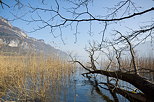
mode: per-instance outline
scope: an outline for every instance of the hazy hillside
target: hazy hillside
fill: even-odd
[[[23,31],[20,28],[16,27],[15,27],[5,19],[1,17],[0,18],[0,50],[1,52],[10,53],[26,54],[35,53],[33,52],[38,53],[42,53],[47,55],[50,54],[54,54],[62,56],[66,56],[67,55],[66,53],[61,51],[57,49],[56,49],[48,44],[45,43],[44,40],[40,39],[36,39],[31,37],[27,37],[29,36]]]

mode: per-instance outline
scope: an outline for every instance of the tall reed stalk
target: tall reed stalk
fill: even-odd
[[[29,101],[34,101],[39,100],[43,102],[56,102],[60,100],[60,97],[59,97],[62,92],[61,92],[64,87],[64,85],[68,83],[71,75],[74,70],[74,66],[69,63],[68,62],[57,57],[47,57],[49,58],[42,56],[6,56],[0,55],[0,100],[4,101],[6,100],[22,102]]]

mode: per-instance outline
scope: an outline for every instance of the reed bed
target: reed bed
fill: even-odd
[[[142,76],[143,76],[148,79],[152,81],[154,81],[154,58],[153,56],[149,56],[147,57],[137,57],[135,58],[136,66],[138,70],[138,73]],[[120,69],[125,72],[132,72],[133,74],[134,70],[133,64],[131,58],[122,58],[118,61],[120,61],[120,66],[117,60],[115,59],[113,59],[111,63],[111,61],[102,61],[101,65],[104,66],[101,68],[108,68],[108,70],[119,70],[119,65],[120,67]]]
[[[4,101],[29,102],[37,101],[42,102],[56,102],[60,101],[60,93],[61,95],[64,88],[69,81],[71,77],[72,72],[75,70],[74,66],[69,63],[68,62],[57,57],[47,57],[49,58],[42,56],[6,56],[0,55],[0,101]]]

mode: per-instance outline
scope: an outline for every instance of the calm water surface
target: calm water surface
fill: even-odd
[[[111,96],[109,91],[104,89],[100,90],[102,91],[104,95],[100,95],[98,94],[93,86],[87,79],[88,78],[84,78],[81,74],[84,72],[82,70],[78,70],[73,77],[71,82],[68,86],[68,92],[66,96],[66,102],[112,102],[113,99],[112,96]],[[129,101],[120,95],[117,95],[119,99],[119,101],[123,102],[127,102]],[[64,98],[62,98],[61,102],[63,102]],[[103,79],[102,79],[102,80],[106,81]],[[124,83],[122,82],[121,82],[122,84]]]

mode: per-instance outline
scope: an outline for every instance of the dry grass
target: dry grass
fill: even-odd
[[[136,60],[138,67],[140,75],[141,75],[154,82],[154,57],[148,57],[144,58],[139,58]]]
[[[40,100],[44,102],[48,101],[50,102],[53,100],[55,101],[60,99],[57,96],[61,93],[61,89],[69,80],[71,74],[74,69],[72,65],[68,63],[68,62],[55,57],[53,58],[45,58],[42,56],[2,56],[1,54],[0,59],[0,96],[1,100],[12,100],[21,102],[28,101]]]
[[[141,71],[145,70],[150,69],[149,71],[152,70],[150,71],[154,70],[154,57],[136,57],[135,61],[136,63],[136,65],[139,71]],[[121,68],[127,70],[133,70],[134,68],[133,67],[132,60],[131,62],[130,58],[124,58],[126,59],[122,59],[121,62]]]
[[[140,69],[149,69],[154,70],[154,57],[137,57],[135,58],[136,66]],[[120,61],[120,65],[121,69],[124,69],[128,71],[133,70],[133,65],[131,59],[132,58],[121,58]],[[110,65],[110,68],[114,70],[114,69],[118,69],[119,65],[117,60],[115,59],[113,59],[112,62],[108,60],[101,61],[101,66],[103,66],[105,68]]]
[[[136,64],[139,74],[143,76],[152,81],[154,81],[154,57],[152,56],[148,56],[150,57],[136,57],[135,60]],[[124,59],[120,59],[120,69],[125,72],[132,72],[132,73],[134,72],[134,68],[132,63],[131,58],[122,58]],[[110,61],[104,61],[102,62],[102,66],[105,66],[104,69],[105,67],[106,69],[110,64],[109,71],[110,70],[119,70],[119,65],[116,59],[114,59],[111,64],[110,63]]]
[[[138,67],[145,69],[149,69],[154,70],[154,57],[150,57],[146,58],[138,58],[137,61]]]

